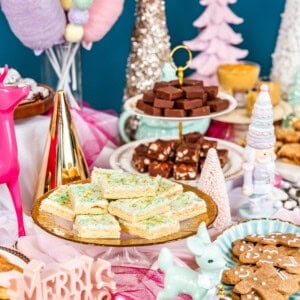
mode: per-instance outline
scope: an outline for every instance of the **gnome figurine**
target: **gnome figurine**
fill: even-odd
[[[275,139],[273,120],[273,115],[271,101],[268,91],[268,87],[266,85],[262,85],[253,109],[251,121],[247,136],[247,144],[244,151],[244,156],[245,160],[243,164],[244,175],[243,194],[247,196],[249,201],[239,209],[241,217],[246,218],[268,217],[273,214],[274,210],[273,205],[273,200],[269,197],[273,187],[275,171],[275,162],[276,156],[274,151]]]

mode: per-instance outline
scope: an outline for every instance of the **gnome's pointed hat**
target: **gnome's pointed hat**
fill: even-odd
[[[251,123],[248,130],[247,139],[247,145],[253,148],[258,149],[265,149],[272,148],[275,144],[275,138],[273,122],[273,114],[271,101],[267,85],[261,85],[260,92],[256,100],[252,113]]]

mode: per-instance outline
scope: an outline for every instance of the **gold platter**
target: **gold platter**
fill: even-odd
[[[205,221],[208,226],[214,221],[217,215],[217,206],[211,197],[194,187],[183,184],[184,191],[193,191],[207,203],[207,213],[202,214],[190,219],[180,222],[180,231],[176,233],[160,238],[149,240],[130,235],[122,232],[120,239],[116,239],[82,238],[77,236],[72,229],[72,222],[68,222],[50,213],[47,213],[39,209],[42,201],[54,190],[47,193],[35,201],[32,211],[32,217],[35,223],[44,230],[49,233],[60,238],[79,243],[96,245],[121,247],[153,245],[181,239],[188,237],[196,233],[199,225],[201,222]]]

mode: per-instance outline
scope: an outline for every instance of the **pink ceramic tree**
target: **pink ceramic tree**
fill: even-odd
[[[211,235],[214,236],[222,231],[231,224],[231,214],[226,184],[224,176],[219,160],[216,150],[212,147],[208,152],[200,177],[198,185],[198,188],[210,196],[217,205],[218,211],[218,215],[212,225],[212,230]]]
[[[199,35],[192,40],[183,43],[193,51],[200,51],[200,54],[194,57],[190,66],[190,68],[195,69],[195,73],[192,74],[192,78],[203,80],[208,84],[216,84],[217,82],[216,71],[219,64],[226,63],[233,63],[247,56],[248,52],[249,51],[240,49],[234,46],[242,42],[243,40],[241,35],[233,31],[229,25],[230,24],[240,24],[244,20],[238,17],[229,9],[228,5],[236,2],[236,0],[200,0],[200,4],[207,7],[200,17],[194,21],[193,25],[199,29]]]
[[[4,86],[3,82],[8,72],[8,67],[5,65],[4,72],[0,76],[0,134],[1,138],[0,147],[0,184],[6,183],[12,198],[17,217],[18,225],[18,235],[21,236],[25,235],[25,232],[23,220],[23,215],[22,202],[18,179],[20,169],[18,159],[18,154],[15,131],[14,124],[14,111],[17,106],[29,93],[29,86],[20,87]]]

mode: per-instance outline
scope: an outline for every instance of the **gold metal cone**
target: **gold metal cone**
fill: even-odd
[[[74,181],[87,179],[89,176],[89,171],[77,134],[75,127],[72,120],[67,98],[63,90],[58,90],[54,99],[54,108],[50,123],[48,135],[45,147],[44,154],[36,191],[36,198],[41,196],[45,193],[63,184],[69,183]]]

